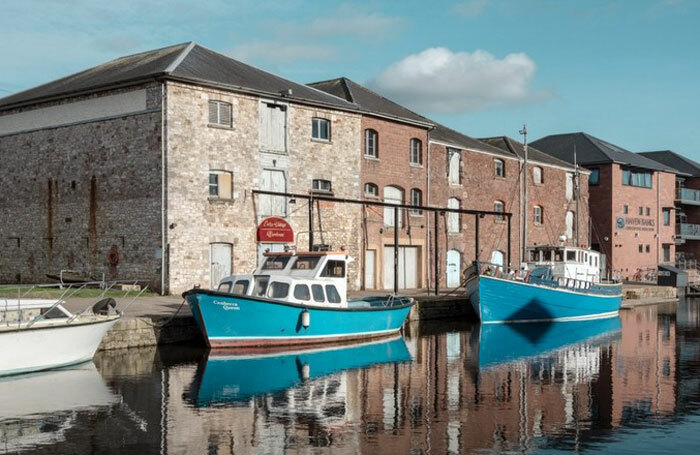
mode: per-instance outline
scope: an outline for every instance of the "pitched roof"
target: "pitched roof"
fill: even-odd
[[[290,81],[215,52],[193,42],[189,42],[123,57],[48,83],[0,99],[0,110],[50,99],[64,97],[79,93],[108,89],[116,86],[160,78],[176,80],[254,93],[279,98],[291,89],[291,93],[283,96],[287,100],[357,111],[358,107],[352,103],[322,91]]]
[[[574,163],[574,149],[576,153],[576,159],[580,165],[587,165],[611,163],[617,163],[639,168],[660,171],[675,173],[675,169],[595,137],[582,132],[546,136],[531,143],[533,146],[543,152],[570,163]]]
[[[479,140],[488,144],[509,152],[524,160],[524,144],[507,136],[496,136],[498,137],[484,138],[480,138]],[[530,145],[528,145],[528,159],[534,161],[544,164],[562,167],[569,169],[574,169],[571,163],[561,160],[551,155],[545,153]]]
[[[512,154],[502,149],[489,144],[466,135],[440,124],[436,124],[435,129],[430,134],[430,139],[447,144],[451,145],[457,148],[462,148],[486,152],[498,155],[512,157]]]
[[[365,87],[345,77],[340,77],[330,80],[317,82],[306,84],[309,86],[344,99],[349,102],[355,103],[364,111],[370,113],[374,113],[393,118],[428,125],[433,125],[432,121],[388,99]]]
[[[700,164],[674,152],[669,150],[661,151],[640,152],[639,154],[643,156],[675,169],[679,171],[679,173],[695,177],[700,177]]]

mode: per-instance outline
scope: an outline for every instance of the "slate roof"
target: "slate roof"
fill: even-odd
[[[316,82],[307,84],[307,85],[344,99],[349,102],[355,103],[364,111],[394,118],[427,125],[432,125],[434,122],[388,99],[365,87],[345,77],[340,77],[331,80]]]
[[[651,159],[669,167],[671,167],[679,171],[679,173],[695,177],[700,177],[700,164],[674,152],[669,150],[661,151],[640,152],[639,154],[647,158]]]
[[[463,148],[487,152],[498,155],[512,157],[512,154],[502,149],[489,144],[466,135],[440,124],[436,124],[435,129],[430,134],[430,139],[433,140],[451,145],[457,148]]]
[[[359,108],[352,103],[322,91],[277,76],[213,51],[193,42],[189,42],[123,57],[48,83],[0,99],[0,110],[50,99],[64,97],[79,93],[108,89],[115,86],[132,84],[155,79],[166,79],[177,80],[270,96],[274,98],[282,98],[281,93],[292,89],[292,94],[283,96],[287,100],[355,111]]]
[[[488,144],[509,152],[524,160],[524,144],[507,136],[496,136],[498,137],[480,138],[479,140]],[[562,167],[573,170],[574,168],[570,163],[545,153],[530,145],[528,145],[528,160],[548,165]]]
[[[570,163],[574,164],[574,146],[575,146],[578,163],[585,166],[597,164],[617,163],[644,169],[676,173],[676,170],[663,164],[627,150],[583,132],[577,132],[547,136],[532,142],[532,146],[543,152]]]

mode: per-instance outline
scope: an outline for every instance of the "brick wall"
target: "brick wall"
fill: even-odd
[[[3,115],[49,106],[70,106],[74,101],[122,93],[131,90],[147,88],[147,112],[108,119],[85,121],[76,124],[0,136],[0,159],[3,163],[0,175],[0,243],[0,282],[46,282],[46,273],[57,273],[63,268],[104,274],[111,279],[144,279],[158,285],[160,261],[156,256],[161,243],[160,224],[161,189],[160,185],[161,143],[160,85],[154,84],[38,105],[0,114],[0,123]],[[107,254],[113,249],[119,253],[119,263],[115,266],[110,265]]]

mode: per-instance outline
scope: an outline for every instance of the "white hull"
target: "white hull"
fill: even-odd
[[[25,328],[25,324],[18,330],[13,330],[11,325],[0,328],[0,376],[44,370],[86,362],[92,359],[102,339],[106,333],[118,320],[119,316],[91,317],[84,321],[78,320],[70,324],[62,322],[44,321],[37,323],[29,328]]]

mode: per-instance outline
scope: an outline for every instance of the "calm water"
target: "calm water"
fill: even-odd
[[[700,444],[700,303],[690,302],[666,307],[648,307],[624,311],[618,320],[529,326],[519,325],[483,327],[440,322],[411,328],[405,338],[332,349],[247,357],[207,354],[205,350],[181,347],[100,353],[94,365],[0,381],[0,452],[53,453],[358,453],[435,454],[481,452],[486,453],[696,453]]]

